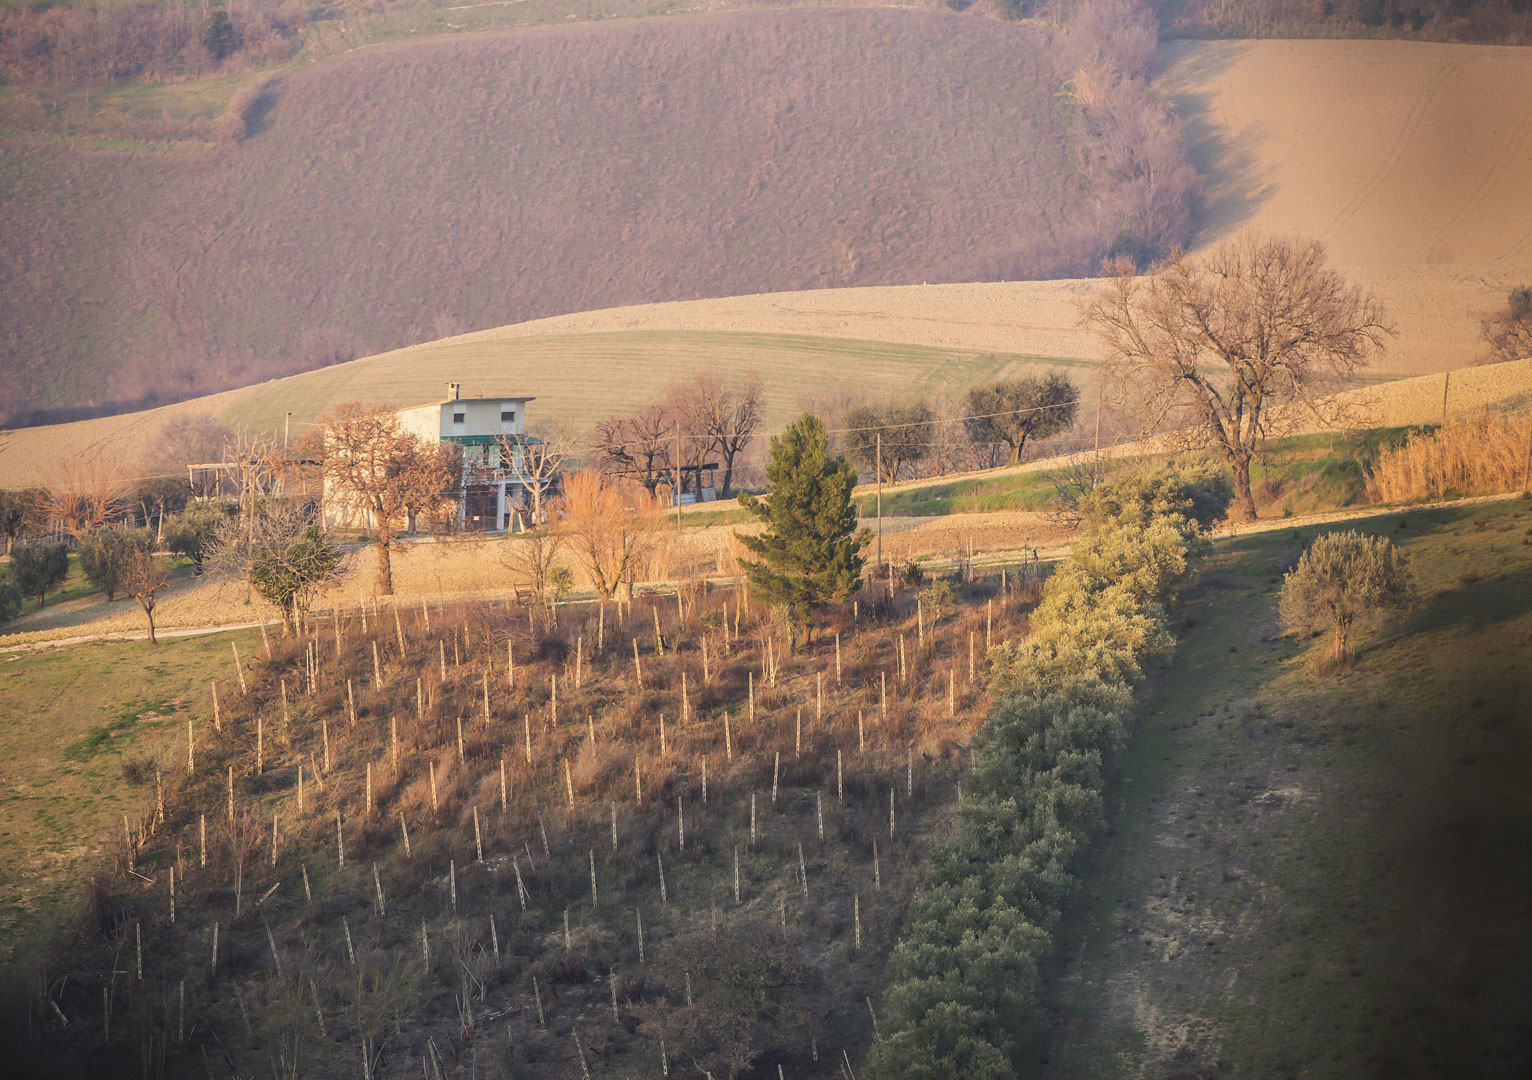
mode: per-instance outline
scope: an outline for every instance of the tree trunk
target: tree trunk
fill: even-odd
[[[146,617],[148,629],[148,642],[152,645],[157,645],[157,640],[155,631],[154,614],[152,606],[143,604],[141,600],[140,603]]]
[[[1349,662],[1350,655],[1349,644],[1349,630],[1350,620],[1343,618],[1337,620],[1334,632],[1334,649],[1333,658],[1337,665],[1344,666]]]
[[[379,593],[383,595],[394,595],[391,565],[391,546],[393,538],[391,527],[380,508],[375,508],[374,512],[377,523],[376,537],[379,548],[379,561],[377,581]]]
[[[1235,508],[1238,519],[1244,521],[1254,521],[1258,518],[1250,481],[1250,456],[1245,454],[1229,458],[1235,486]]]

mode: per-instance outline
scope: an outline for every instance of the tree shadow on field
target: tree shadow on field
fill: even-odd
[[[1431,597],[1414,609],[1399,630],[1400,638],[1418,635],[1427,635],[1448,626],[1461,623],[1476,629],[1484,629],[1520,616],[1526,612],[1526,598],[1532,587],[1532,574],[1524,569],[1481,579],[1476,576],[1461,578],[1457,588],[1449,589]]]
[[[246,124],[246,138],[253,138],[269,129],[272,122],[270,114],[277,103],[282,89],[281,80],[274,78],[269,81],[251,104],[247,113]]]
[[[1249,44],[1229,42],[1204,43],[1178,42],[1162,52],[1166,67],[1156,77],[1157,88],[1173,104],[1180,117],[1192,159],[1206,186],[1195,245],[1206,244],[1238,230],[1253,217],[1262,204],[1274,195],[1276,187],[1261,166],[1259,151],[1264,134],[1253,128],[1234,132],[1215,110],[1217,80],[1250,48]]]

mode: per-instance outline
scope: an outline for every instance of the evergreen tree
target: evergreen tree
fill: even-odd
[[[770,490],[762,500],[742,493],[738,501],[768,527],[759,536],[737,534],[743,545],[760,558],[742,562],[747,578],[758,597],[785,610],[795,642],[798,627],[809,628],[811,616],[831,601],[844,600],[857,589],[863,562],[860,552],[871,537],[867,530],[856,530],[857,515],[851,499],[856,472],[844,458],[830,453],[827,433],[820,418],[808,413],[770,442],[771,460],[767,472]]]

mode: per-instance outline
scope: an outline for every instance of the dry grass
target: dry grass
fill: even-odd
[[[1528,464],[1532,459],[1532,423],[1526,415],[1504,416],[1484,414],[1456,419],[1435,430],[1411,434],[1402,446],[1383,450],[1366,482],[1369,496],[1377,502],[1397,503],[1423,499],[1506,492],[1525,486]]]

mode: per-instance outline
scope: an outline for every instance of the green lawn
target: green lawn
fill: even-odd
[[[1532,673],[1525,664],[1532,635],[1532,506],[1520,501],[1473,508],[1426,510],[1369,520],[1408,549],[1422,589],[1417,610],[1363,643],[1354,671],[1324,676],[1312,664],[1326,645],[1278,634],[1278,571],[1315,531],[1269,533],[1222,547],[1187,606],[1183,643],[1147,694],[1141,720],[1109,791],[1110,832],[1087,866],[1085,894],[1061,936],[1048,1036],[1036,1049],[1041,1075],[1053,1077],[1278,1077],[1521,1076],[1532,1041],[1532,901]]]
[[[162,642],[113,642],[26,653],[0,654],[0,944],[0,963],[32,957],[49,946],[77,904],[80,883],[106,843],[121,834],[121,814],[143,804],[145,789],[125,780],[125,764],[148,761],[146,788],[153,790],[153,762],[168,770],[184,764],[184,718],[188,708],[206,712],[211,678],[219,678],[222,694],[237,694],[230,641],[236,641],[246,657],[259,647],[259,635],[247,631]]]
[[[1377,428],[1355,433],[1319,434],[1274,440],[1263,450],[1252,467],[1252,482],[1262,517],[1309,513],[1365,504],[1366,469],[1382,447],[1402,441],[1409,428]],[[885,515],[940,516],[956,513],[1045,510],[1058,492],[1049,473],[1033,472],[948,481],[936,480],[927,485],[883,494]],[[876,496],[859,493],[856,503],[864,516],[872,514]],[[1118,468],[1161,461],[1165,455],[1148,455],[1118,463]]]

